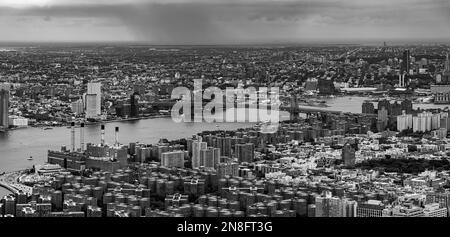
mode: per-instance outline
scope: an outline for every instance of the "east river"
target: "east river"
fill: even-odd
[[[26,128],[9,131],[5,133],[0,133],[0,173],[14,171],[29,168],[34,164],[41,164],[46,163],[47,150],[60,150],[61,146],[65,146],[70,147],[70,129],[63,127],[56,127],[50,130],[45,130],[41,128]],[[235,130],[239,128],[254,126],[252,123],[174,123],[171,118],[155,118],[134,121],[105,123],[105,136],[106,142],[112,143],[114,140],[114,127],[120,127],[119,141],[124,144],[132,142],[137,142],[149,144],[157,143],[160,138],[173,139],[187,138],[199,132],[207,130]],[[357,113],[361,113],[361,106],[366,97],[346,96],[344,97],[339,97],[324,99],[329,107],[323,108],[330,110]],[[93,125],[85,127],[85,143],[100,143],[100,125]],[[414,108],[434,108],[439,107],[443,108],[447,106],[438,106],[431,104],[414,104]],[[0,197],[9,192],[0,187]],[[79,148],[79,132],[77,131],[75,141]],[[288,118],[287,113],[281,113],[282,119]],[[26,160],[32,155],[33,160]]]

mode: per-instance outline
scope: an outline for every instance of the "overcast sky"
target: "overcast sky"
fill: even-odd
[[[358,40],[433,39],[450,39],[450,1],[446,0],[280,0],[132,0],[0,0],[0,41],[142,41],[158,44],[203,44],[248,43],[299,42]]]

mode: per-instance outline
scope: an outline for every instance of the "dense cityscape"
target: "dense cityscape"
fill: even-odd
[[[31,165],[19,171],[6,169],[0,177],[0,186],[11,192],[0,201],[0,215],[7,217],[296,217],[448,217],[450,201],[450,144],[447,138],[450,127],[450,71],[449,46],[444,44],[391,45],[388,41],[373,45],[201,46],[160,46],[113,44],[52,44],[8,46],[0,49],[0,133],[9,134],[28,129],[50,130],[64,127],[68,143],[56,150],[48,149],[45,164]],[[121,134],[128,133],[117,124],[140,120],[170,119],[170,111],[179,98],[172,98],[172,92],[178,87],[194,88],[194,79],[201,79],[204,90],[210,86],[221,88],[276,87],[280,90],[279,109],[290,115],[281,121],[276,131],[264,131],[265,121],[259,121],[238,129],[224,129],[220,123],[215,128],[170,140],[162,134],[157,144],[146,141],[122,141]],[[329,103],[338,98],[357,98],[365,99],[353,112],[345,112]],[[89,127],[101,136],[99,140],[86,139],[85,132]],[[258,97],[257,103],[275,103]],[[113,122],[115,129],[106,129],[105,125]]]

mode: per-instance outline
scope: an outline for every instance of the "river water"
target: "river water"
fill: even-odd
[[[14,171],[29,168],[34,164],[41,164],[46,163],[47,150],[59,150],[63,145],[70,146],[70,129],[63,127],[59,127],[51,130],[44,130],[41,128],[27,128],[10,131],[6,133],[0,133],[0,172]],[[205,130],[234,130],[240,128],[253,126],[254,123],[174,123],[171,118],[156,118],[133,121],[109,123],[105,124],[105,134],[106,142],[114,143],[114,127],[120,127],[119,141],[124,144],[132,142],[138,142],[150,144],[158,142],[160,138],[175,139],[191,137],[189,136]],[[355,96],[345,96],[325,99],[329,107],[323,108],[335,111],[339,111],[357,113],[361,113],[361,104],[368,98]],[[85,127],[85,143],[100,143],[100,125],[93,125]],[[413,108],[442,108],[447,107],[444,105],[422,104],[414,104]],[[10,192],[0,187],[0,197]],[[289,116],[286,112],[281,112],[281,119],[287,119]],[[77,129],[76,136],[76,142],[78,148],[79,146],[79,133]],[[34,156],[32,161],[27,160],[29,156]]]
[[[45,130],[41,128],[26,128],[0,133],[0,173],[4,172],[20,170],[33,167],[31,165],[44,164],[47,160],[47,154],[48,150],[60,150],[61,146],[66,146],[70,148],[71,139],[70,136],[71,130],[66,127],[56,127],[50,130]],[[174,139],[191,137],[192,135],[205,130],[234,130],[245,127],[252,127],[254,123],[174,123],[171,118],[156,118],[131,121],[105,123],[105,138],[106,142],[112,144],[115,138],[114,134],[115,127],[120,127],[119,137],[119,141],[124,144],[132,142],[137,142],[149,144],[157,143],[160,138]],[[85,143],[100,143],[101,138],[100,131],[100,125],[85,126]],[[76,129],[75,144],[78,149],[80,146],[79,129]],[[0,199],[9,192],[0,186]],[[26,160],[32,155],[33,160]]]
[[[41,128],[31,128],[12,130],[5,133],[0,133],[0,173],[4,172],[21,170],[32,167],[33,164],[42,164],[46,162],[48,150],[60,150],[61,146],[66,146],[70,148],[71,139],[70,135],[71,129],[64,127],[56,127],[50,130],[45,130]],[[114,142],[114,127],[120,127],[119,138],[120,143],[125,144],[132,142],[138,142],[148,144],[157,143],[162,137],[170,140],[190,137],[194,134],[207,130],[235,130],[239,128],[250,127],[256,123],[176,123],[170,118],[155,118],[132,121],[126,121],[107,123],[105,125],[105,141],[110,144]],[[85,143],[100,143],[101,138],[100,131],[100,125],[93,125],[85,127]],[[80,146],[79,129],[76,129],[75,145],[78,149]],[[283,112],[279,114],[282,120],[290,118],[288,113]],[[32,155],[33,160],[26,160]]]

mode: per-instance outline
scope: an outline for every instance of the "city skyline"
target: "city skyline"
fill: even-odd
[[[176,232],[272,232],[272,223],[276,230],[287,230],[275,222],[234,221],[228,218],[402,217],[450,217],[450,33],[448,29],[450,6],[449,0],[341,0],[0,0],[0,217],[209,217],[213,222],[228,219],[222,226],[185,220],[177,225]],[[176,226],[167,227],[151,222],[167,234]],[[296,224],[287,224],[301,230]]]
[[[155,0],[76,1],[70,0],[57,1],[49,0],[26,0],[12,1],[0,1],[0,31],[4,32],[1,42],[139,42],[153,44],[187,44],[185,45],[291,43],[350,42],[354,43],[369,42],[449,42],[450,34],[446,28],[450,20],[446,13],[450,11],[450,2],[439,0],[420,1],[416,0],[380,1],[375,2],[350,0],[338,1],[325,0],[315,1],[297,1],[285,0],[276,2],[267,0],[247,1],[212,1],[196,0],[192,1],[176,0],[165,1]]]

